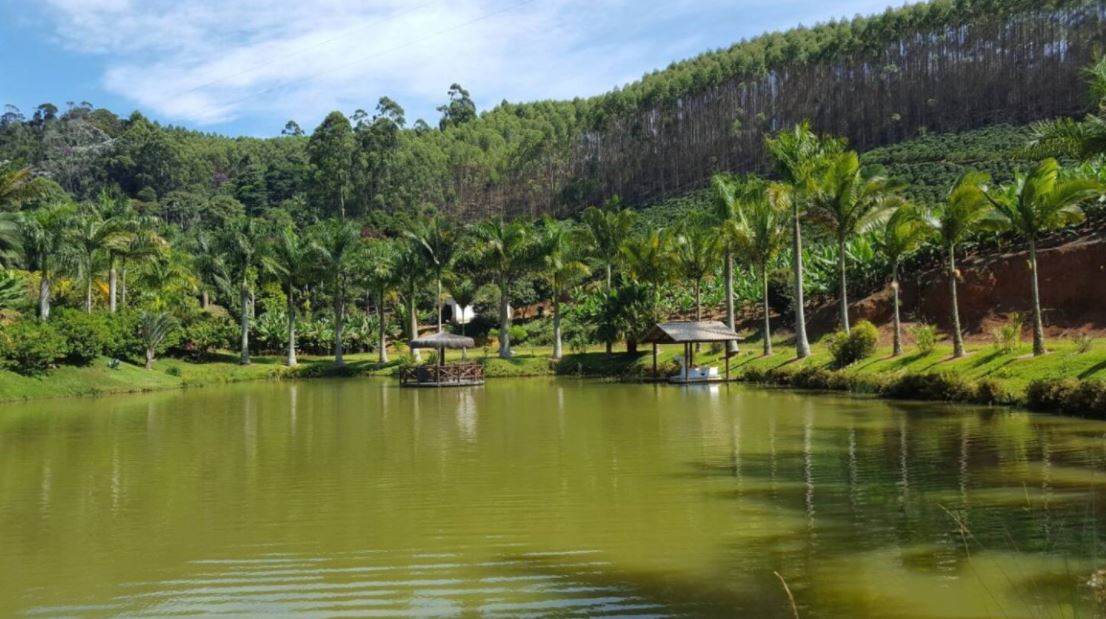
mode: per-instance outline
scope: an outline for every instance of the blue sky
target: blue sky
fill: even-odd
[[[124,115],[135,109],[162,122],[233,135],[275,136],[290,118],[310,132],[329,110],[372,109],[380,95],[388,95],[406,108],[409,122],[421,117],[432,123],[452,81],[468,87],[481,110],[502,102],[595,95],[639,78],[643,73],[766,31],[880,11],[893,4],[887,0],[730,0],[333,0],[0,0],[0,52],[7,61],[0,75],[0,104],[15,104],[26,113],[42,102],[88,101]]]

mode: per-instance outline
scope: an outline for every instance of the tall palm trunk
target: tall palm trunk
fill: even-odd
[[[109,256],[109,309],[111,313],[115,313],[117,309],[118,277],[116,262],[117,258],[113,252]]]
[[[610,291],[612,288],[612,263],[608,262],[605,266],[606,274],[606,279],[607,291]]]
[[[442,316],[442,289],[441,276],[439,272],[436,282],[437,290],[435,302],[437,313],[437,331],[441,334],[443,325]]]
[[[120,271],[120,280],[119,285],[120,301],[119,305],[120,309],[125,309],[127,305],[127,271],[126,262],[124,259]]]
[[[899,267],[898,260],[894,260],[892,264],[892,280],[891,284],[893,296],[893,356],[898,356],[902,354],[901,328],[900,311],[900,287],[898,277],[898,271]]]
[[[44,267],[41,271],[39,294],[39,316],[40,320],[45,321],[49,319],[51,308],[51,283],[49,277],[48,270]]]
[[[773,354],[771,338],[769,292],[769,287],[768,266],[766,262],[761,265],[762,283],[763,307],[763,319],[764,323],[763,328],[763,355],[768,356]]]
[[[797,201],[793,201],[792,209],[793,229],[793,268],[795,280],[795,294],[794,298],[796,354],[798,358],[802,359],[810,356],[810,347],[806,331],[803,286],[803,272],[801,226]]]
[[[340,366],[344,365],[343,348],[344,308],[344,295],[340,283],[337,287],[337,292],[335,302],[335,335],[334,350],[335,364]]]
[[[385,296],[383,287],[378,294],[377,312],[378,318],[378,363],[385,364],[389,362],[387,351],[386,331],[384,307],[384,302]]]
[[[242,281],[240,285],[240,302],[241,306],[240,319],[240,364],[245,365],[250,364],[249,335],[249,319],[250,293],[249,288],[246,282]]]
[[[965,353],[958,308],[957,285],[956,279],[957,273],[955,259],[955,245],[949,245],[947,250],[948,252],[948,272],[949,290],[951,302],[952,320],[952,331],[954,351],[953,356],[957,358],[963,357]]]
[[[290,367],[294,367],[298,364],[296,356],[296,309],[294,299],[294,287],[289,283],[288,290],[287,304],[288,324],[288,344],[286,364]]]
[[[732,332],[735,328],[734,289],[734,259],[732,250],[727,247],[724,258],[725,266],[725,310],[727,326]],[[736,353],[738,349],[736,341],[729,341],[726,345],[728,355]]]
[[[93,284],[91,273],[89,273],[86,278],[85,287],[85,299],[84,303],[86,314],[92,314],[93,296],[92,292]]]
[[[553,357],[554,360],[560,360],[563,354],[562,343],[560,306],[559,293],[555,291],[552,299],[553,311],[553,336],[554,340]]]
[[[1044,337],[1043,324],[1038,277],[1036,239],[1030,236],[1029,243],[1029,264],[1032,281],[1031,285],[1033,309],[1033,350],[1034,356],[1043,355],[1047,352]]]
[[[840,305],[839,309],[841,326],[845,333],[850,333],[847,292],[847,272],[846,245],[844,236],[839,236],[838,241],[839,290],[840,297],[839,301]]]
[[[201,309],[208,309],[210,305],[210,298],[209,293],[205,288],[201,293]]]
[[[415,340],[418,336],[418,330],[417,317],[415,305],[415,291],[412,285],[410,292],[408,306],[408,322],[411,341]],[[411,348],[411,354],[416,362],[421,361],[421,354],[418,348]]]
[[[510,338],[509,334],[510,322],[509,302],[508,293],[508,282],[504,278],[500,284],[500,290],[501,294],[499,312],[500,323],[499,338],[499,357],[503,359],[510,359],[512,356],[510,348]]]

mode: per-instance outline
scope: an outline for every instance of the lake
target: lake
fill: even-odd
[[[1091,617],[1102,612],[1092,580],[1106,537],[1106,424],[997,409],[915,404],[729,386],[630,385],[566,379],[496,380],[481,388],[429,391],[401,390],[388,380],[270,382],[134,396],[0,405],[0,616],[66,617],[192,615],[341,617],[480,616],[663,616],[794,617],[784,582],[801,617],[922,618]]]

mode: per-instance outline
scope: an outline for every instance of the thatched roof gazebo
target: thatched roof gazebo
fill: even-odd
[[[681,376],[672,382],[689,383],[687,382],[710,382],[718,379],[716,371],[712,377],[709,373],[700,377],[695,377],[690,374],[694,359],[694,343],[720,343],[741,341],[741,337],[722,322],[716,321],[676,321],[658,323],[640,342],[652,344],[653,364],[654,377],[657,372],[657,352],[659,344],[684,344],[684,362]],[[726,379],[729,380],[729,351],[725,357],[725,367]]]
[[[463,350],[476,346],[473,338],[444,332],[439,332],[431,335],[419,337],[410,341],[410,349],[433,349],[438,352],[436,365],[422,366],[401,369],[400,374],[401,386],[424,387],[461,386],[484,384],[484,369],[482,365],[473,363],[445,363],[445,353],[446,349]]]

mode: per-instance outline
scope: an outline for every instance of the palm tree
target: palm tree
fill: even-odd
[[[106,191],[101,191],[98,200],[97,213],[104,221],[104,227],[111,230],[113,234],[112,242],[104,246],[108,256],[109,286],[109,308],[112,313],[117,311],[117,302],[119,287],[119,275],[118,268],[121,256],[120,251],[126,247],[132,236],[141,233],[140,229],[145,223],[147,228],[153,228],[153,222],[141,219],[136,215],[127,200],[114,198]]]
[[[119,264],[118,277],[119,308],[125,308],[127,304],[127,281],[128,267],[162,256],[169,249],[169,243],[157,232],[158,220],[153,217],[139,216],[124,220],[120,225],[127,231],[118,243],[113,245],[109,251],[109,263],[117,259]],[[109,305],[114,306],[111,297],[111,280],[116,279],[109,274]],[[114,268],[109,264],[110,271],[114,272]]]
[[[396,280],[396,266],[397,253],[395,242],[383,239],[369,241],[365,251],[358,254],[358,264],[356,271],[361,277],[366,289],[373,295],[378,321],[378,363],[383,364],[388,363],[385,310],[386,299]]]
[[[355,259],[356,252],[361,248],[359,231],[350,223],[333,221],[324,223],[316,230],[314,246],[319,262],[320,269],[329,275],[334,297],[334,356],[336,365],[343,365],[343,335],[345,307],[345,297]]]
[[[297,310],[296,295],[297,289],[305,283],[312,271],[312,247],[303,241],[292,226],[286,226],[269,249],[264,259],[265,267],[280,279],[286,290],[287,304],[287,345],[286,366],[293,367],[297,365],[296,352],[296,334]]]
[[[223,258],[218,252],[214,238],[204,231],[198,231],[191,240],[191,250],[195,258],[194,266],[199,282],[202,309],[208,309],[216,292],[228,290],[230,286]]]
[[[1013,183],[1002,191],[992,194],[985,191],[984,195],[994,208],[995,215],[1001,226],[1009,228],[1018,235],[1025,238],[1028,244],[1033,312],[1033,348],[1035,357],[1046,353],[1038,280],[1037,245],[1042,233],[1078,223],[1085,219],[1081,204],[1101,197],[1106,189],[1103,185],[1091,179],[1079,178],[1059,180],[1060,166],[1056,160],[1050,158],[1041,162],[1027,174],[1017,174]]]
[[[471,306],[475,301],[479,288],[471,278],[454,275],[448,285],[449,293],[455,303],[462,311],[466,308]],[[462,335],[465,335],[466,323],[463,319],[459,321]]]
[[[893,356],[898,356],[902,354],[899,271],[901,260],[921,246],[928,239],[932,231],[914,205],[903,204],[891,215],[877,233],[876,242],[880,250],[891,263],[891,285],[893,297]]]
[[[665,228],[651,230],[643,235],[635,235],[622,243],[622,261],[625,268],[624,277],[637,286],[641,290],[619,290],[621,302],[642,291],[646,294],[648,315],[650,321],[657,321],[661,318],[658,311],[661,290],[674,274],[674,236]],[[627,350],[631,353],[636,352],[637,342],[641,324],[626,324],[622,331],[627,334],[626,338]]]
[[[792,194],[788,198],[792,211],[792,264],[795,280],[795,321],[797,358],[806,358],[811,354],[805,326],[801,224],[801,218],[813,188],[814,180],[824,167],[827,158],[843,150],[843,145],[840,141],[815,135],[806,121],[787,131],[781,131],[774,137],[766,139],[766,148],[776,165],[776,170]]]
[[[736,328],[736,315],[734,305],[734,257],[735,249],[732,243],[732,235],[726,234],[726,229],[736,221],[741,195],[749,191],[748,182],[740,183],[721,175],[716,175],[712,178],[713,198],[713,216],[718,227],[719,245],[723,255],[724,271],[725,317],[727,326],[732,330]],[[732,354],[737,351],[736,342],[727,342],[727,353]]]
[[[70,203],[57,203],[33,212],[24,213],[20,220],[21,241],[26,265],[29,270],[39,271],[40,279],[38,302],[38,316],[40,320],[48,320],[51,308],[51,280],[55,263],[61,259],[67,245],[71,218],[76,208]]]
[[[719,252],[720,238],[713,230],[701,225],[690,224],[684,226],[676,238],[674,255],[676,271],[686,280],[692,282],[694,294],[695,310],[695,321],[702,321],[701,289],[703,281],[707,276],[713,273]],[[698,342],[695,347],[700,348]]]
[[[628,209],[614,210],[595,207],[588,207],[581,216],[591,255],[602,264],[605,270],[607,290],[611,290],[613,268],[620,256],[620,247],[623,241],[630,236],[637,217],[636,212]],[[618,201],[612,201],[612,205],[617,205]]]
[[[145,348],[145,369],[152,370],[155,358],[156,350],[178,326],[177,322],[168,312],[143,312],[139,320],[139,332],[140,338]]]
[[[30,166],[0,171],[0,209],[6,209],[19,206],[22,201],[44,195],[47,186],[42,180],[33,177]]]
[[[426,267],[422,250],[409,240],[401,245],[395,257],[394,268],[397,283],[400,289],[401,295],[406,298],[407,326],[410,340],[416,339],[419,334],[417,313],[418,297]],[[410,352],[416,361],[421,360],[420,351],[413,347]]]
[[[436,284],[436,297],[437,327],[439,333],[442,329],[442,280],[453,264],[457,240],[456,231],[441,214],[435,214],[414,219],[404,231],[404,235],[411,239],[422,252],[426,263],[434,275]]]
[[[1036,156],[1066,156],[1084,160],[1089,160],[1106,152],[1106,80],[1106,57],[1102,57],[1084,71],[1093,110],[1080,121],[1069,118],[1063,118],[1052,121],[1041,121],[1032,125],[1031,134],[1026,150],[1030,154]]]
[[[541,271],[544,278],[550,286],[553,311],[553,359],[558,360],[563,357],[561,323],[562,318],[560,305],[569,288],[581,278],[590,274],[590,270],[582,261],[574,259],[573,235],[571,229],[566,223],[547,217],[543,222],[542,235],[540,241],[543,266]]]
[[[769,186],[765,194],[758,198],[744,203],[739,211],[737,220],[728,227],[728,235],[739,256],[753,267],[761,278],[763,315],[763,353],[767,356],[773,353],[771,339],[770,310],[768,291],[770,266],[786,245],[788,234],[787,222],[790,205],[787,201],[792,193],[778,182]]]
[[[937,233],[947,257],[947,265],[952,317],[952,331],[954,347],[953,356],[959,358],[965,354],[958,310],[957,283],[959,273],[956,267],[955,254],[956,246],[973,232],[992,210],[983,188],[990,179],[989,175],[979,172],[969,171],[960,176],[951,190],[944,203],[935,206],[927,218],[927,222]]]
[[[499,314],[499,357],[505,359],[511,358],[510,341],[510,287],[513,280],[529,271],[535,262],[535,244],[532,236],[530,223],[521,219],[506,221],[502,217],[474,225],[473,231],[476,241],[475,249],[478,261],[494,276],[500,293]]]
[[[898,204],[894,194],[900,187],[883,175],[869,173],[861,170],[858,153],[850,150],[834,157],[822,174],[818,177],[810,199],[808,214],[811,220],[832,234],[836,240],[839,276],[839,313],[841,327],[847,334],[850,330],[847,293],[847,255],[846,246],[850,237],[868,232],[880,225],[888,218]]]
[[[220,239],[222,254],[232,278],[237,284],[239,290],[240,318],[240,364],[245,365],[250,364],[249,336],[250,324],[250,308],[253,295],[253,286],[256,280],[258,268],[262,265],[262,235],[253,219],[242,217],[229,222]]]
[[[70,245],[77,253],[77,262],[85,287],[85,312],[91,314],[93,303],[93,283],[97,259],[105,252],[123,246],[125,232],[120,228],[117,221],[105,219],[96,205],[86,205],[81,209],[69,239]]]

